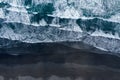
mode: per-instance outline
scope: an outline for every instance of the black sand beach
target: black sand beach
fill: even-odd
[[[52,43],[32,44],[26,44],[29,46],[22,45],[22,43],[20,47],[15,47],[11,48],[1,49],[2,50],[0,56],[0,80],[120,80],[120,58],[117,56],[108,54],[108,52],[104,52],[95,48],[86,45],[79,42],[62,42],[60,43]],[[23,55],[18,55],[19,52],[19,54],[21,53]],[[75,46],[71,46],[71,44],[73,45]],[[15,53],[16,51],[17,53],[17,54]],[[10,54],[13,53],[13,55]],[[3,54],[2,52],[3,50]]]

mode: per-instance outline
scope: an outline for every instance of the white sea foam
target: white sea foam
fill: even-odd
[[[74,9],[76,8],[71,7],[67,7],[61,11],[58,9],[58,10],[54,12],[53,16],[56,16],[62,18],[69,18],[76,19],[80,18],[81,15],[82,17],[82,12],[81,14],[79,10],[79,12]]]
[[[10,7],[6,9],[13,12],[18,12],[27,13],[27,11],[24,7],[18,8],[20,7]]]
[[[114,35],[111,33],[105,33],[101,30],[97,30],[90,35],[92,36],[100,36],[108,38],[120,39],[119,35],[117,33]]]
[[[0,0],[0,2],[8,3],[12,6],[8,8],[0,8],[0,18],[4,18],[7,20],[4,22],[8,22],[15,23],[13,22],[22,23],[28,25],[33,25],[34,27],[30,29],[27,27],[24,28],[24,29],[17,31],[15,31],[19,33],[14,33],[16,32],[12,29],[6,26],[5,27],[0,29],[0,37],[3,38],[7,38],[13,40],[19,40],[25,42],[32,43],[43,42],[47,42],[66,41],[79,41],[80,39],[83,35],[81,34],[82,32],[84,33],[78,25],[73,21],[80,18],[81,20],[92,19],[96,18],[96,17],[91,17],[94,15],[103,16],[107,15],[110,13],[114,13],[114,15],[109,15],[110,17],[111,18],[98,17],[97,18],[107,21],[120,23],[120,12],[118,11],[119,9],[120,0],[32,0],[32,4],[36,3],[34,4],[36,5],[42,3],[53,3],[55,8],[55,11],[50,15],[47,16],[51,16],[55,17],[50,25],[50,27],[55,26],[59,33],[53,33],[52,27],[50,32],[50,30],[47,31],[43,34],[38,31],[36,34],[33,30],[33,28],[36,26],[44,26],[48,25],[46,21],[43,19],[38,23],[31,23],[30,17],[31,19],[31,15],[39,13],[37,12],[28,13],[27,9],[25,8],[30,8],[30,6],[25,6],[24,4],[24,0]],[[109,43],[110,44],[106,47],[105,47],[102,45],[98,43],[100,42],[96,39],[96,42],[92,42],[92,40],[91,40],[91,44],[96,47],[101,49],[104,50],[119,52],[120,50],[116,48],[115,47],[118,46],[115,42],[117,42],[114,40],[112,44],[110,39],[109,41],[108,39]],[[118,39],[120,40],[119,36],[117,33],[114,35],[110,33],[105,33],[101,30],[97,30],[93,33],[89,35],[92,37],[97,37],[101,36],[105,38],[102,38],[107,40],[108,38],[116,39]],[[72,20],[65,25],[61,25],[59,22],[59,18],[66,18]],[[87,14],[92,16],[87,17],[83,14],[86,13],[88,12],[86,12],[82,11],[85,10],[89,12]],[[63,30],[67,32],[68,33],[64,33],[60,32]],[[7,13],[5,13],[6,10],[10,11]],[[99,45],[95,46],[97,42]],[[105,44],[108,44],[106,40]],[[110,47],[114,45],[114,47],[114,48]],[[105,9],[106,6],[108,10]],[[86,41],[89,41],[90,43],[89,39]],[[31,33],[28,32],[31,31]],[[61,34],[62,36],[62,37],[60,36]],[[38,39],[41,38],[43,39]],[[35,30],[37,30],[36,28]],[[60,29],[61,31],[59,31]],[[87,32],[86,33],[87,35]],[[102,39],[101,40],[102,42]]]
[[[0,8],[0,18],[5,18],[5,16],[4,12],[2,8]]]

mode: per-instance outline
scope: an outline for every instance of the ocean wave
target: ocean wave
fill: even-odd
[[[120,54],[120,50],[118,45],[120,44],[119,39],[120,41],[120,10],[119,3],[120,5],[120,0],[74,0],[76,1],[70,0],[23,0],[0,0],[0,18],[5,20],[1,22],[0,23],[0,37],[2,38],[6,38],[12,40],[18,40],[23,42],[34,43],[48,42],[67,41],[82,41],[90,45],[94,46],[103,50],[105,50],[113,52],[119,52]],[[105,44],[103,47],[102,42]]]

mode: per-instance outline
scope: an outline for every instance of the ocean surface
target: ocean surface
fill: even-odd
[[[0,0],[0,80],[120,80],[120,0]]]

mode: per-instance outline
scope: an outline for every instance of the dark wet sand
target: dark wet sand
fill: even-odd
[[[120,58],[114,55],[110,55],[106,52],[103,52],[94,48],[91,47],[87,48],[83,44],[78,48],[68,45],[69,44],[63,45],[63,43],[47,43],[43,44],[29,45],[28,47],[24,48],[24,46],[20,48],[18,46],[18,48],[6,49],[7,54],[1,51],[0,58],[0,80],[120,80]],[[27,54],[21,55],[8,55],[10,54],[8,52],[12,53],[17,52],[22,53],[19,51],[23,51],[27,52]],[[77,45],[76,43],[72,43],[72,44]],[[101,53],[107,53],[105,54],[99,54]]]

